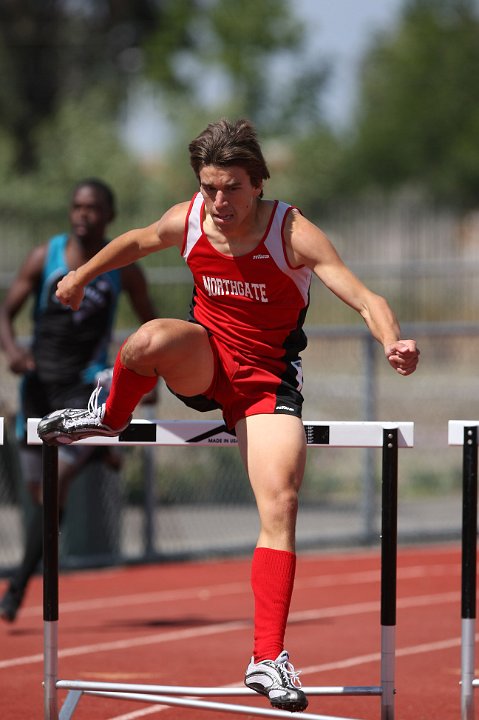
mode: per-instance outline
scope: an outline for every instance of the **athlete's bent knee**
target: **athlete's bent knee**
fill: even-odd
[[[129,337],[123,346],[121,353],[121,359],[123,364],[131,369],[136,369],[136,365],[143,364],[146,359],[153,355],[158,344],[158,336],[148,322]]]

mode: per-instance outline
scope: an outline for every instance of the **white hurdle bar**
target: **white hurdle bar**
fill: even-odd
[[[478,434],[479,420],[451,420],[448,424],[448,445],[462,446],[462,544],[461,563],[462,567],[461,590],[461,720],[475,720],[474,697],[474,689],[479,686],[479,680],[475,678],[475,631],[476,627],[477,543],[478,462]]]
[[[232,695],[258,697],[256,693],[246,688],[203,687],[199,688],[58,680],[58,447],[43,443],[44,545],[44,720],[70,720],[83,694],[125,699],[241,714],[291,718],[291,713],[281,710],[257,708],[253,706],[210,702],[196,698],[212,696],[220,697]],[[398,448],[411,448],[414,444],[414,422],[348,422],[304,421],[307,446],[314,447],[382,448],[381,585],[381,685],[375,686],[303,687],[305,695],[346,695],[379,696],[381,700],[381,720],[394,720],[397,547],[397,514]],[[112,438],[96,437],[78,441],[89,445],[110,445],[231,446],[238,444],[236,438],[221,421],[156,421],[134,420],[120,436]],[[37,434],[38,418],[29,418],[27,426],[28,444],[42,444]],[[350,718],[301,713],[303,720],[355,720]],[[68,694],[59,715],[57,689],[69,689]]]

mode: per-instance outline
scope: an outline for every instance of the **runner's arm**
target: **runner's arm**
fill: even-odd
[[[47,246],[43,244],[34,248],[27,256],[8,290],[5,298],[0,307],[0,342],[7,358],[9,369],[16,374],[22,374],[34,368],[34,362],[30,350],[17,342],[14,324],[14,320],[30,296],[36,292],[41,276],[47,252]]]
[[[58,284],[56,295],[63,304],[71,306],[74,311],[78,309],[82,301],[85,287],[92,279],[105,272],[126,266],[150,254],[175,246],[180,247],[183,242],[185,219],[189,203],[183,203],[175,206],[166,212],[160,220],[146,227],[128,231],[120,235],[111,241],[88,261],[77,269],[68,273]]]
[[[286,245],[288,249],[289,258],[293,265],[304,264],[311,268],[317,277],[340,299],[360,314],[375,339],[382,343],[387,360],[399,374],[409,375],[416,369],[419,353],[414,340],[402,340],[400,328],[397,318],[385,298],[369,289],[343,262],[330,240],[319,228],[298,213],[293,213],[286,231]]]

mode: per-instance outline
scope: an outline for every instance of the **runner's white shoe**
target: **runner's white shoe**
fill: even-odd
[[[107,436],[112,437],[120,435],[129,425],[132,418],[121,428],[114,429],[102,422],[105,412],[105,404],[98,405],[98,399],[102,389],[99,384],[90,397],[87,409],[64,409],[55,411],[45,416],[38,424],[37,431],[40,438],[48,444],[55,445],[70,444],[75,441],[94,436]]]
[[[308,705],[307,697],[301,689],[301,684],[298,675],[293,666],[289,661],[289,653],[284,650],[275,660],[264,660],[255,664],[253,657],[245,673],[245,685],[259,693],[268,697],[272,706],[278,709],[294,712],[304,711]]]

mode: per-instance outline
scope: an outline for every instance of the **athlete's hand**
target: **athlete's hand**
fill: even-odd
[[[76,270],[71,271],[60,280],[57,286],[56,296],[62,304],[70,306],[74,310],[78,310],[82,301],[84,294],[84,288],[82,284],[78,282]]]
[[[385,354],[391,366],[401,375],[406,376],[412,374],[416,369],[419,359],[420,352],[414,340],[400,340],[384,347]]]

